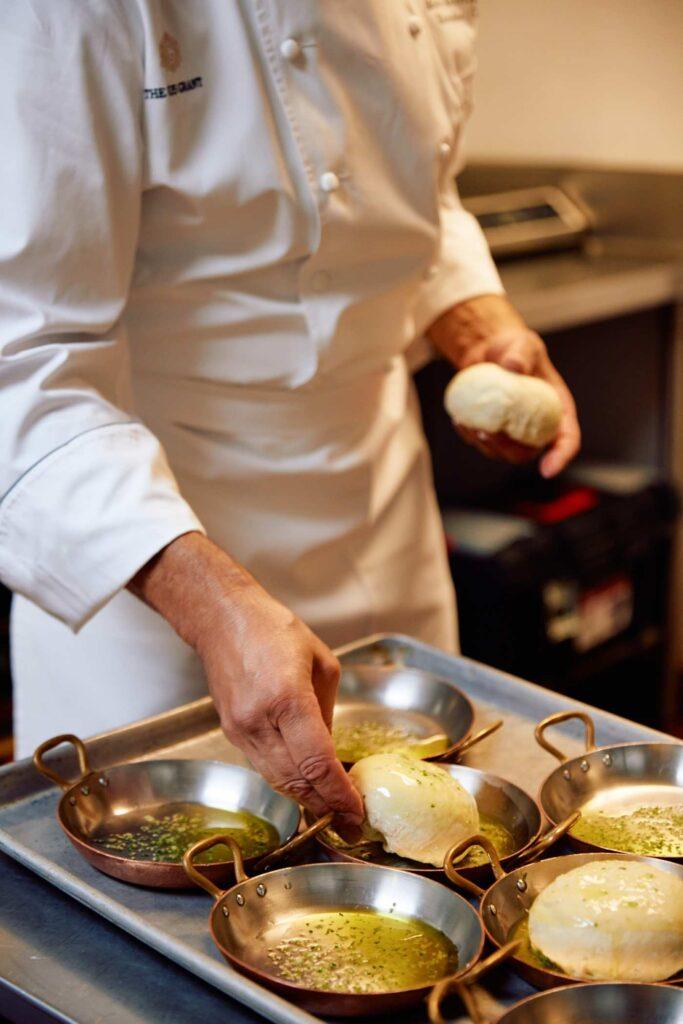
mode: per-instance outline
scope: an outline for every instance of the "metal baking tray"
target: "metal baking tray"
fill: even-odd
[[[128,886],[95,871],[79,857],[57,824],[55,813],[59,792],[36,773],[29,758],[0,769],[0,849],[82,903],[212,985],[278,1024],[311,1024],[318,1019],[237,973],[219,957],[207,930],[208,904],[204,893],[173,893]],[[337,650],[343,662],[398,663],[430,671],[457,684],[476,705],[475,729],[502,715],[506,726],[463,757],[465,762],[504,776],[534,796],[541,781],[555,765],[553,759],[536,745],[532,736],[535,723],[554,712],[584,705],[463,657],[453,657],[404,636],[379,634]],[[243,755],[224,738],[209,697],[157,716],[92,738],[87,745],[93,767],[104,768],[127,761],[161,757],[210,758],[246,765]],[[672,738],[591,707],[599,744]],[[492,1009],[504,1007],[531,992],[530,987],[503,968],[487,983]],[[563,727],[563,744],[569,754],[582,750],[576,725]],[[70,752],[55,757],[52,763],[65,772],[73,769]],[[421,1010],[406,1017],[408,1024],[421,1024],[427,1017]]]

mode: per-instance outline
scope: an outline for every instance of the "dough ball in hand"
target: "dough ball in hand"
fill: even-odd
[[[378,753],[355,762],[349,774],[363,798],[366,814],[365,831],[373,838],[381,838],[385,850],[409,859],[441,867],[450,846],[478,832],[479,816],[476,802],[469,792],[442,767],[413,757],[404,753]]]
[[[642,862],[616,859],[592,861],[557,877],[537,896],[529,912],[529,937],[533,947],[569,975],[577,978],[610,981],[654,982],[667,979],[683,968],[683,880],[672,873]]]
[[[557,435],[563,411],[557,391],[545,380],[509,371],[494,363],[479,363],[466,368],[455,375],[446,390],[444,401],[446,409],[456,425],[491,434],[503,433],[520,444],[540,449],[551,443]]]

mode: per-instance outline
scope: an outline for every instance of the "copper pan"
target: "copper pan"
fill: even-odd
[[[343,863],[308,864],[278,869],[265,876],[249,878],[244,868],[239,848],[232,838],[218,834],[196,844],[186,852],[183,862],[188,877],[212,896],[214,903],[208,923],[214,942],[226,960],[243,973],[311,1012],[336,1017],[368,1016],[403,1010],[420,1002],[430,992],[431,984],[409,989],[368,993],[341,992],[315,989],[279,977],[267,954],[275,935],[280,936],[285,923],[290,926],[297,919],[327,910],[368,909],[423,921],[446,935],[456,946],[459,956],[458,971],[450,977],[463,978],[473,969],[482,951],[484,935],[480,917],[467,900],[435,881],[386,867]],[[236,884],[224,892],[195,868],[194,859],[200,853],[223,841],[229,843],[234,853]],[[497,950],[497,959],[504,955]]]
[[[448,741],[448,747],[440,753],[423,758],[436,761],[457,761],[464,753],[496,731],[504,724],[501,719],[473,733],[474,708],[463,692],[450,681],[423,670],[401,665],[381,665],[364,663],[343,666],[334,711],[334,724],[359,722],[369,720],[396,723],[409,726],[416,735],[444,735]],[[344,762],[346,767],[350,767],[351,762]]]
[[[515,848],[502,858],[502,864],[508,869],[539,856],[560,839],[575,822],[575,814],[539,839],[542,823],[542,815],[536,802],[519,787],[489,772],[461,765],[448,764],[441,766],[474,797],[480,814],[503,826],[514,838]],[[316,840],[331,860],[348,862],[377,864],[401,869],[446,882],[443,869],[398,857],[383,850],[380,843],[363,841],[355,846],[347,843],[329,827],[316,834]],[[481,884],[489,884],[492,878],[490,862],[488,858],[484,864],[458,868],[463,877]],[[306,823],[310,824],[315,820],[309,812],[305,812]]]
[[[186,802],[227,811],[247,811],[269,822],[277,831],[281,845],[264,856],[249,858],[249,866],[291,854],[331,821],[331,816],[322,819],[305,833],[297,835],[300,813],[297,803],[275,791],[256,773],[238,766],[216,761],[174,759],[133,762],[95,771],[91,769],[85,745],[77,736],[66,734],[52,738],[38,747],[33,758],[36,768],[64,791],[56,811],[59,824],[76,849],[93,867],[117,879],[134,884],[165,889],[188,888],[188,880],[181,862],[132,859],[103,849],[95,840],[120,816],[137,810],[162,815],[166,806]],[[75,781],[68,781],[45,763],[44,753],[63,743],[72,743],[78,756],[79,774]],[[233,877],[232,854],[226,850],[226,860],[200,866],[201,872],[214,881],[226,883]]]
[[[556,713],[540,722],[535,730],[535,737],[540,746],[560,761],[560,766],[550,773],[540,787],[539,800],[542,809],[553,825],[576,810],[586,813],[590,810],[616,811],[641,805],[680,804],[683,812],[683,744],[675,741],[665,742],[628,743],[596,748],[594,722],[587,713],[580,710]],[[585,752],[570,759],[545,737],[546,730],[552,726],[574,719],[581,720],[585,730]],[[629,852],[599,846],[574,837],[570,832],[567,838],[574,849],[585,851]],[[683,863],[683,856],[665,856],[666,860]]]
[[[506,872],[493,846],[485,836],[478,835],[453,847],[446,856],[445,869],[447,876],[452,883],[466,889],[480,898],[480,914],[487,937],[496,946],[500,948],[516,940],[516,929],[526,917],[536,897],[554,879],[567,872],[592,861],[617,860],[638,861],[683,877],[683,867],[667,861],[627,854],[613,853],[571,854],[526,864]],[[523,958],[518,950],[509,961],[515,971],[536,988],[551,988],[585,980],[545,967]],[[482,846],[490,859],[496,880],[487,890],[460,875],[456,866],[457,860],[474,845]],[[682,974],[667,980],[669,984],[683,980]]]
[[[473,1024],[630,1024],[683,1024],[683,990],[661,984],[617,983],[584,983],[533,994],[518,1003],[493,1020],[479,1010],[476,990],[466,982],[440,982],[430,993],[428,1005],[430,1024],[448,1024],[441,1007],[449,995],[459,996]]]

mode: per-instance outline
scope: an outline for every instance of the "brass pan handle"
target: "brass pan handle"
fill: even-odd
[[[476,733],[466,737],[450,747],[445,751],[429,760],[440,762],[457,755],[458,757],[491,735],[504,725],[503,720],[501,719],[483,728]]]
[[[218,845],[224,845],[229,847],[233,854],[234,870],[237,883],[241,883],[248,880],[248,876],[245,870],[242,852],[239,845],[232,836],[218,833],[197,842],[187,849],[182,858],[182,863],[186,874],[190,880],[203,889],[216,900],[222,897],[223,891],[197,869],[194,863],[196,856]]]
[[[32,758],[34,766],[42,775],[58,785],[64,792],[80,781],[92,771],[84,743],[80,738],[72,734],[60,734],[42,743],[35,751]],[[77,780],[70,781],[64,778],[52,769],[48,768],[43,759],[44,753],[64,743],[71,743],[76,750],[80,774]]]
[[[266,854],[255,864],[254,871],[258,874],[268,870],[301,847],[305,845],[319,833],[328,828],[334,818],[334,814],[330,812],[312,823],[305,831],[295,836],[285,844]]]
[[[595,750],[595,729],[593,720],[587,713],[579,711],[566,711],[553,714],[542,721],[536,726],[534,734],[539,745],[562,763],[570,758],[547,740],[544,735],[546,730],[550,727],[557,724],[575,719],[583,722],[585,730],[585,754]]]
[[[486,1024],[485,1018],[480,1013],[475,1001],[471,988],[479,978],[515,953],[521,944],[519,941],[514,941],[497,949],[488,957],[474,965],[474,967],[464,975],[447,977],[438,982],[431,990],[427,999],[428,1016],[431,1024],[448,1024],[440,1011],[444,1001],[451,992],[456,992],[463,1004],[473,1024]]]
[[[526,848],[521,850],[514,859],[516,867],[526,864],[536,859],[563,837],[574,826],[581,816],[580,811],[575,811],[561,822],[555,826]]]
[[[449,880],[457,886],[465,889],[480,898],[486,890],[474,882],[461,875],[455,868],[455,864],[466,852],[475,847],[481,847],[489,858],[495,878],[499,880],[505,876],[506,872],[502,865],[496,848],[485,835],[478,833],[454,845],[445,855],[443,869]]]

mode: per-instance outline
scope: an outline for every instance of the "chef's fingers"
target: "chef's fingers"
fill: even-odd
[[[497,456],[493,449],[487,442],[488,435],[483,432],[477,431],[463,426],[454,422],[454,425],[458,433],[465,442],[476,449],[484,456],[491,459],[496,459]]]
[[[457,426],[458,431],[465,441],[475,447],[483,454],[492,459],[506,461],[512,464],[521,465],[534,460],[540,454],[538,449],[518,443],[503,433],[492,434],[482,431]]]
[[[303,805],[318,817],[326,813],[329,809],[325,800],[320,797],[312,785],[302,778],[279,732],[271,728],[243,744],[246,755],[253,767],[273,788]]]
[[[540,362],[539,375],[554,387],[561,401],[563,412],[557,436],[541,460],[539,468],[542,475],[547,478],[553,477],[560,473],[579,451],[581,443],[581,432],[574,400],[565,382],[545,353]]]
[[[324,643],[314,636],[312,674],[312,682],[314,691],[318,701],[323,720],[327,728],[331,733],[334,709],[341,669],[338,660]]]
[[[494,452],[497,458],[515,465],[521,465],[534,460],[539,454],[539,449],[518,442],[501,432],[494,434],[486,434],[487,443]]]
[[[331,735],[323,720],[315,694],[312,690],[298,693],[288,699],[282,699],[271,721],[277,728],[297,769],[299,777],[314,789],[317,795],[325,802],[327,809],[343,815],[347,820],[360,823],[364,815],[362,800],[336,755]]]

